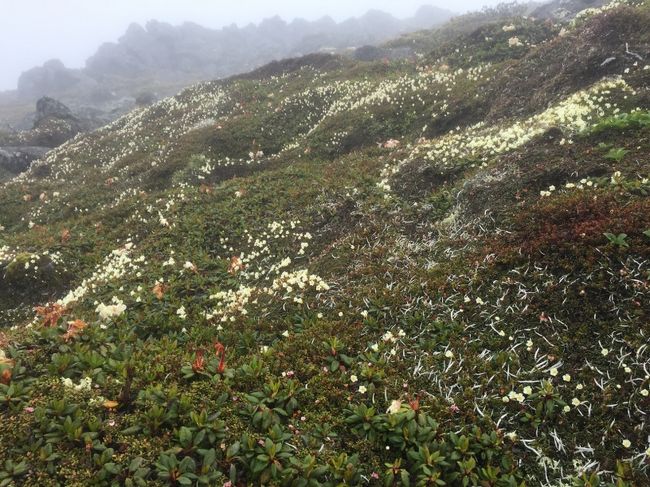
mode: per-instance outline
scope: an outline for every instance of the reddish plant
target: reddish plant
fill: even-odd
[[[219,342],[215,342],[214,346],[215,350],[215,354],[218,359],[219,357],[219,364],[217,370],[218,373],[222,375],[225,370],[225,349],[224,345]]]
[[[235,275],[236,274],[244,268],[244,265],[241,259],[237,256],[232,256],[230,262],[229,266],[228,271],[231,275]]]
[[[68,341],[75,338],[87,327],[87,323],[78,319],[73,321],[68,322],[68,328],[66,332],[63,336],[64,341]]]
[[[414,399],[409,399],[409,405],[414,412],[418,412],[420,408],[420,404],[418,396],[416,395]]]
[[[195,373],[203,371],[205,368],[204,350],[199,350],[196,352],[196,356],[192,364],[192,369]]]
[[[11,369],[6,369],[2,371],[2,374],[0,374],[0,383],[6,385],[7,385],[11,382],[12,373]]]
[[[36,307],[36,312],[42,319],[43,325],[47,327],[52,326],[56,326],[59,319],[65,314],[66,308],[56,303],[52,303],[52,304],[41,307]]]

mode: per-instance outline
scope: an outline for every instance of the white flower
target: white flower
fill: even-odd
[[[85,390],[89,391],[91,388],[92,383],[92,379],[90,377],[86,377],[82,379],[81,379],[78,385],[74,386],[75,390],[82,391],[80,390]]]
[[[601,351],[601,355],[606,356],[609,354],[609,350],[607,348],[603,348]]]
[[[364,386],[360,386],[358,391],[360,392],[358,393],[365,394],[367,392],[367,388]]]
[[[176,312],[176,313],[179,317],[181,320],[185,320],[187,318],[187,314],[185,309],[184,306],[181,306]]]
[[[96,311],[99,315],[101,320],[107,320],[111,318],[119,316],[126,311],[126,305],[118,298],[114,297],[111,305],[106,305],[101,303],[96,307]]]
[[[399,400],[393,400],[391,403],[390,407],[388,408],[387,413],[394,414],[398,413],[401,409],[403,403]]]
[[[642,389],[640,392],[641,395],[645,397],[648,397],[649,393],[648,389]]]
[[[569,382],[571,381],[571,377],[570,374],[564,374],[566,375],[562,375],[564,376],[562,377],[565,382]]]
[[[450,350],[447,350],[445,353],[445,357],[450,359],[454,357],[454,353]]]
[[[630,440],[626,439],[624,439],[622,443],[622,444],[624,448],[628,448],[632,445],[631,444]]]
[[[525,386],[523,390],[523,393],[527,395],[531,395],[532,393],[532,388],[529,386]]]
[[[551,376],[556,377],[558,374],[558,369],[554,367],[552,369],[551,367],[550,374]]]
[[[350,376],[350,380],[352,383],[356,383],[358,381],[358,377],[354,374]]]
[[[508,43],[509,47],[518,47],[523,46],[523,44],[517,36],[509,38]]]
[[[566,405],[565,405],[563,409],[564,412],[567,413],[570,411],[570,406]]]
[[[578,406],[582,403],[581,402],[578,398],[573,398],[572,401],[572,405],[577,407]]]

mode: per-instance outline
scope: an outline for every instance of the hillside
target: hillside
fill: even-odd
[[[615,4],[585,12],[566,25],[517,16],[456,34],[413,60],[362,62],[321,53],[273,63],[248,74],[194,86],[88,134],[78,135],[1,187],[0,206],[0,485],[247,485],[334,486],[338,485],[649,486],[650,326],[650,5]]]
[[[452,17],[452,12],[432,6],[422,6],[413,17],[399,19],[382,11],[372,10],[359,17],[337,22],[328,16],[314,21],[299,19],[288,22],[277,16],[261,22],[240,27],[234,24],[220,29],[213,29],[189,22],[178,25],[152,20],[143,25],[133,23],[117,41],[102,43],[81,69],[68,68],[57,58],[22,73],[17,81],[17,91],[0,92],[0,127],[4,122],[22,129],[30,128],[29,114],[37,100],[44,96],[56,97],[72,108],[77,116],[83,118],[99,117],[112,121],[132,109],[139,101],[171,95],[196,82],[221,78],[247,72],[272,61],[322,51],[352,51],[359,46],[379,44],[402,34],[438,26]]]

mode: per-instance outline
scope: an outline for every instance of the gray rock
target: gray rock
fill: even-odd
[[[30,147],[6,147],[0,148],[0,167],[12,173],[17,174],[21,173],[27,170],[33,161],[44,157],[50,149],[46,147]]]
[[[35,126],[44,119],[49,118],[54,118],[64,120],[76,120],[69,108],[61,102],[49,97],[42,97],[37,101],[36,108],[36,119]]]
[[[33,68],[23,73],[18,80],[18,92],[20,96],[27,98],[39,97],[68,90],[81,80],[80,74],[65,67],[60,60],[50,60],[42,66]]]

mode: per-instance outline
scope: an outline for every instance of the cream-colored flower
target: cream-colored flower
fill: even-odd
[[[388,408],[387,413],[394,414],[398,413],[401,409],[402,405],[402,401],[400,400],[393,400],[391,403],[390,407]]]

